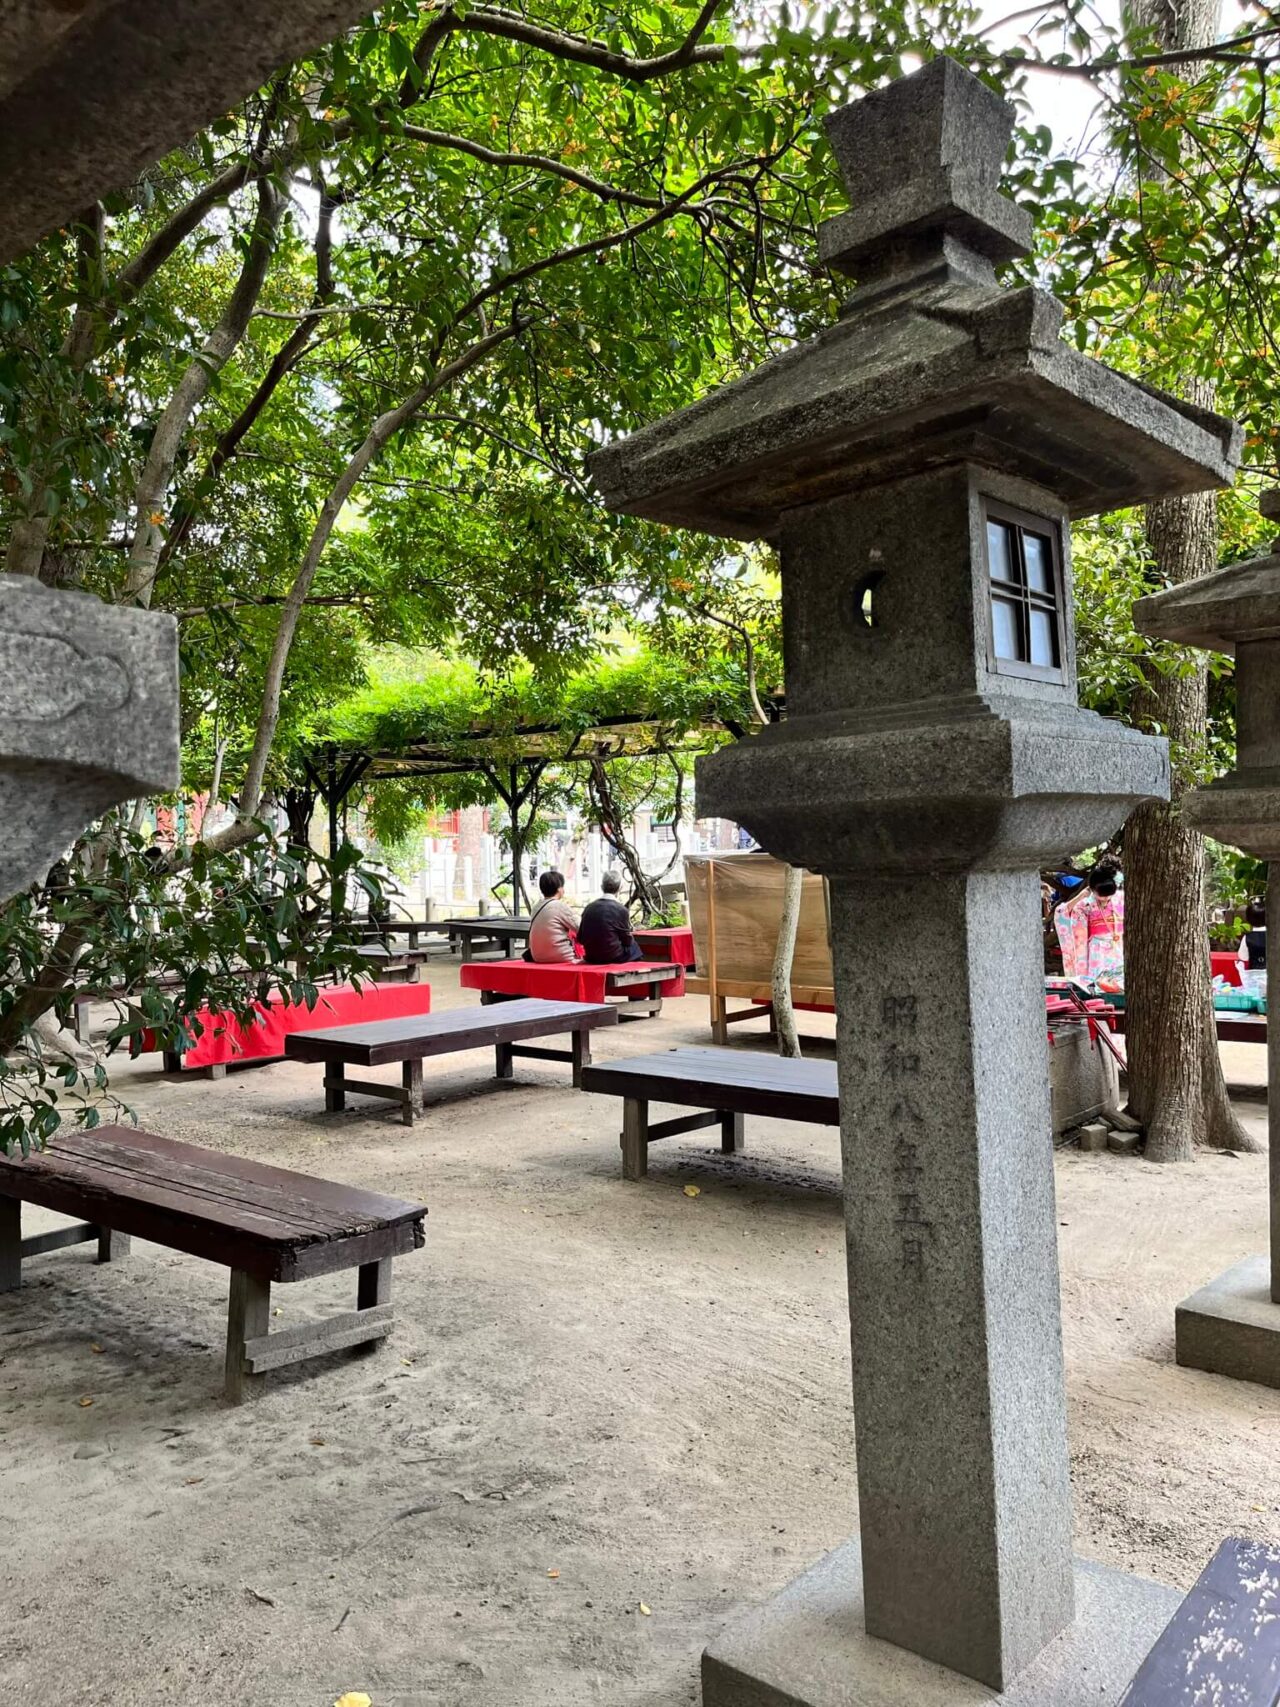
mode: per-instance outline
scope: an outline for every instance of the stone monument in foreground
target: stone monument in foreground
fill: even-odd
[[[854,206],[821,230],[822,259],[858,282],[837,324],[699,404],[598,453],[593,471],[612,508],[725,536],[775,542],[782,570],[788,720],[699,763],[699,809],[743,822],[772,854],[830,877],[861,1534],[719,1640],[703,1658],[706,1707],[949,1707],[991,1699],[1058,1707],[1114,1701],[1178,1601],[1175,1593],[1073,1559],[1036,868],[1041,860],[1105,837],[1140,800],[1168,792],[1166,746],[1077,708],[1069,518],[1225,483],[1239,451],[1233,424],[1123,378],[1060,342],[1060,306],[1040,289],[1000,290],[993,266],[1029,249],[1031,222],[998,188],[1013,115],[982,82],[945,58],[831,116],[827,128]]]
[[[177,631],[173,616],[108,605],[79,592],[53,591],[27,576],[0,575],[0,901],[43,878],[51,865],[95,817],[121,801],[176,788],[179,778]]]
[[[1250,560],[1136,602],[1134,626],[1152,637],[1235,655],[1236,671],[1238,768],[1209,786],[1188,791],[1181,805],[1186,821],[1202,832],[1269,862],[1267,899],[1269,932],[1274,939],[1280,919],[1280,541],[1275,540],[1271,556]],[[1270,1255],[1249,1255],[1180,1304],[1176,1313],[1176,1356],[1179,1364],[1280,1388],[1280,1027],[1276,1022],[1280,983],[1273,955],[1267,962],[1269,1136],[1270,1140]],[[1270,491],[1261,498],[1262,515],[1280,520],[1280,491]]]

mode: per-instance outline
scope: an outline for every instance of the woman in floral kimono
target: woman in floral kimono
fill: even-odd
[[[1057,908],[1054,921],[1061,949],[1065,976],[1105,991],[1122,991],[1124,986],[1124,895],[1119,885],[1120,871],[1119,861],[1106,855],[1095,864],[1081,893]]]

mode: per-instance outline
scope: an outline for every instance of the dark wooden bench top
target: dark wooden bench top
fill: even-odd
[[[587,1067],[583,1074],[583,1089],[638,1100],[651,1100],[831,1125],[840,1123],[836,1065],[830,1062],[792,1059],[740,1050],[693,1048],[646,1055]]]
[[[441,922],[444,929],[461,934],[492,935],[495,939],[500,936],[528,936],[531,926],[531,918],[511,915],[496,915],[448,919]]]
[[[1141,1665],[1119,1707],[1275,1707],[1280,1700],[1280,1625],[1277,1586],[1280,1582],[1280,1547],[1233,1536],[1222,1543]]]
[[[24,1159],[0,1157],[0,1195],[33,1203],[272,1280],[291,1281],[328,1273],[413,1250],[424,1243],[425,1206],[184,1143],[114,1124],[89,1131],[60,1129],[45,1149]]]
[[[304,1061],[340,1061],[360,1066],[371,1067],[473,1048],[496,1045],[550,1033],[585,1030],[617,1023],[617,1010],[613,1006],[526,998],[494,1006],[447,1009],[431,1014],[295,1033],[286,1038],[287,1056]]]

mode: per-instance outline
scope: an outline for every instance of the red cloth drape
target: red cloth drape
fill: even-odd
[[[252,1059],[266,1059],[284,1056],[284,1037],[289,1033],[429,1013],[431,1006],[430,985],[424,984],[337,986],[322,988],[315,1008],[289,1002],[274,991],[267,1003],[255,1003],[259,1021],[246,1027],[231,1013],[198,1009],[187,1024],[194,1041],[181,1058],[185,1070]],[[143,1050],[157,1048],[153,1032],[144,1034]]]
[[[689,926],[671,927],[637,928],[632,932],[643,951],[657,959],[668,960],[689,969],[695,965],[695,951],[693,933]]]
[[[592,1003],[604,1001],[609,974],[642,972],[647,968],[666,968],[667,962],[629,962],[616,965],[589,965],[585,963],[535,963],[509,959],[474,962],[460,967],[461,987],[509,995],[540,997],[544,999]],[[651,986],[654,993],[674,997],[684,995],[685,976],[682,968],[677,978]],[[620,993],[644,994],[645,985],[635,985]]]

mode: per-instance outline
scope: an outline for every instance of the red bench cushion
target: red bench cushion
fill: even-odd
[[[652,969],[667,970],[670,963],[645,961],[608,965],[589,965],[583,962],[543,964],[510,959],[478,962],[463,965],[460,970],[461,987],[509,995],[518,995],[579,1002],[604,1001],[610,975],[621,972],[634,973]],[[652,986],[654,993],[674,997],[684,995],[685,975],[682,968],[677,977]],[[640,984],[632,987],[637,995],[644,993],[646,986]]]

